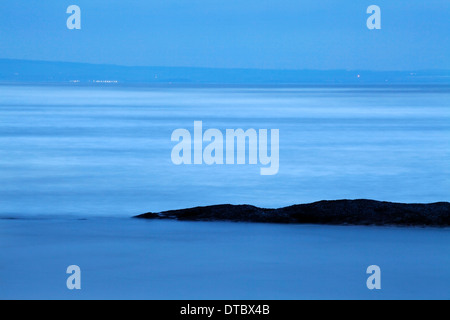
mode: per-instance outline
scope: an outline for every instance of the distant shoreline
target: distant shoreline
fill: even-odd
[[[259,85],[394,85],[426,85],[441,85],[450,84],[450,70],[383,70],[353,70],[335,69],[331,70],[309,69],[258,69],[226,68],[186,67],[140,66],[131,66],[69,62],[4,59],[0,59],[0,82],[9,83],[58,83],[102,85],[129,84],[190,84]]]
[[[371,200],[336,200],[332,201],[321,201],[308,204],[303,204],[275,209],[268,209],[247,205],[218,205],[167,211],[156,213],[150,212],[133,217],[141,219],[167,219],[185,221],[218,221],[296,224],[350,225],[403,226],[422,226],[445,227],[450,226],[450,203],[444,202],[425,204],[411,204],[386,202]]]

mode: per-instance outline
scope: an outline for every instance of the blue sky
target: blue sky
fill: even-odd
[[[416,70],[431,69],[450,69],[450,1],[446,0],[375,0],[371,1],[359,0],[189,0],[122,0],[51,0],[43,1],[21,0],[3,0],[0,9],[0,58],[81,62],[144,66],[171,66],[241,68],[310,69]],[[82,13],[82,30],[67,30],[66,25],[66,8],[73,4],[80,6]],[[370,31],[366,28],[367,7],[373,4],[380,6],[382,11],[382,29]]]

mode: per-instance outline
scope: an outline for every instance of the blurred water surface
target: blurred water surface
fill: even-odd
[[[208,87],[104,87],[21,85],[0,85],[0,216],[73,215],[129,216],[145,212],[223,203],[250,204],[266,207],[276,207],[325,199],[360,198],[407,202],[450,201],[450,89],[444,86],[410,87]],[[280,170],[276,176],[260,176],[260,165],[176,166],[172,164],[170,156],[174,143],[170,140],[173,130],[180,128],[193,129],[194,120],[202,120],[204,129],[280,129]]]

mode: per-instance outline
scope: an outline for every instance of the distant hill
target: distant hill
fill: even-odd
[[[132,84],[167,83],[190,84],[320,84],[328,85],[339,84],[450,84],[450,71],[389,71],[383,72],[334,70],[330,71],[310,70],[282,70],[236,69],[190,68],[180,67],[134,67],[110,65],[101,65],[78,63],[53,62],[18,60],[0,59],[0,82],[76,83],[128,83]]]
[[[296,205],[277,209],[266,209],[248,205],[220,205],[168,211],[157,213],[148,213],[137,216],[136,218],[151,219],[169,219],[189,221],[222,221],[302,224],[322,224],[341,225],[345,224],[356,225],[388,225],[411,226],[435,226],[446,227],[450,226],[450,203],[446,202],[427,204],[409,204],[385,202],[370,200],[337,200],[335,201],[323,201],[307,204]]]

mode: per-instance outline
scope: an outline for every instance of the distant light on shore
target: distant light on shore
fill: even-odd
[[[117,80],[90,80],[87,82],[92,83],[119,83],[119,81]],[[81,81],[79,80],[71,80],[68,82],[73,83],[81,83]]]
[[[97,83],[118,83],[118,81],[116,80],[92,80],[92,82]]]

